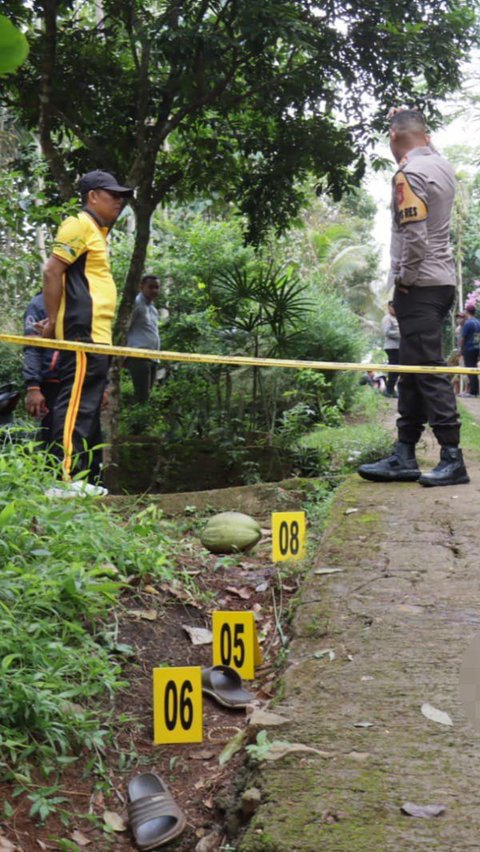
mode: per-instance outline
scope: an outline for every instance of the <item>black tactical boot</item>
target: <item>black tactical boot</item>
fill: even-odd
[[[421,475],[419,482],[425,486],[433,486],[450,485],[467,484],[470,480],[466,470],[463,458],[462,450],[457,447],[445,446],[441,448],[440,461],[433,471]]]
[[[365,479],[377,482],[414,481],[418,480],[421,474],[415,456],[415,445],[401,442],[398,442],[392,455],[375,463],[361,465],[358,469],[359,475]]]

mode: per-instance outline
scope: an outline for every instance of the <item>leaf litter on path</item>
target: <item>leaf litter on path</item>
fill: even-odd
[[[341,573],[346,569],[340,568],[320,568],[313,571],[314,575],[327,575],[339,573]]]
[[[439,804],[419,805],[408,802],[401,805],[401,811],[408,816],[424,818],[429,818],[441,816],[445,813],[446,809],[445,805]]]
[[[123,817],[119,813],[111,811],[106,810],[103,814],[103,819],[105,824],[111,829],[116,832],[125,832],[127,829],[127,824]]]
[[[427,702],[422,704],[421,711],[424,716],[430,720],[443,725],[448,726],[453,726],[453,722],[449,714],[445,712],[434,707]]]
[[[207,629],[187,625],[182,623],[182,628],[188,635],[193,645],[200,645],[211,644],[213,640],[213,635],[211,631]]]

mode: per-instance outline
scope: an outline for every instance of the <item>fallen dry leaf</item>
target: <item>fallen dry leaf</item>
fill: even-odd
[[[190,754],[190,758],[194,760],[210,760],[215,756],[215,752],[203,749],[199,751],[195,751]]]
[[[160,589],[166,593],[177,599],[187,603],[192,606],[200,610],[202,607],[192,596],[189,592],[181,588],[174,587],[166,583],[162,583],[164,584],[160,584]]]
[[[335,652],[331,649],[324,649],[314,653],[313,656],[316,659],[322,659],[326,657],[328,657],[331,662],[335,659]]]
[[[149,594],[158,596],[160,593],[156,588],[151,585],[147,585],[143,587],[143,592]]]
[[[256,729],[260,730],[264,728],[273,727],[278,727],[289,723],[290,719],[279,714],[259,708],[254,710],[248,722],[249,734],[251,733],[252,729]]]
[[[431,705],[427,701],[421,706],[421,711],[424,716],[430,720],[443,725],[449,726],[453,726],[453,722],[450,716],[446,712],[439,710]]]
[[[360,509],[356,508],[350,508],[346,510],[345,509],[344,515],[348,515],[347,516],[354,513],[358,513]]]
[[[250,599],[252,592],[247,587],[237,588],[232,586],[228,586],[225,590],[228,591],[244,600]]]
[[[88,838],[81,832],[77,830],[72,832],[71,838],[78,846],[83,847],[90,845],[92,841]]]
[[[274,741],[271,745],[268,750],[262,758],[262,760],[275,761],[280,759],[292,753],[313,753],[325,759],[329,759],[335,757],[337,753],[323,751],[310,747],[304,745],[300,743],[293,743],[277,741],[277,742]]]
[[[246,736],[245,729],[237,732],[234,737],[229,740],[223,749],[219,756],[219,764],[223,766],[243,747]]]
[[[3,835],[0,835],[0,852],[17,852],[18,848],[15,844]]]
[[[118,813],[106,810],[103,814],[103,819],[105,824],[115,832],[123,832],[127,830],[127,825],[123,817]]]
[[[91,802],[93,806],[95,806],[99,808],[104,808],[105,804],[104,797],[104,795],[102,791],[98,791],[94,792],[91,798]]]
[[[200,645],[211,644],[213,640],[213,635],[211,631],[207,629],[187,625],[183,624],[182,627],[187,634],[188,634],[193,645]]]
[[[401,810],[404,814],[415,817],[428,818],[437,817],[445,813],[446,807],[441,804],[432,804],[423,806],[408,802],[401,806]]]
[[[143,620],[153,621],[157,620],[158,614],[156,610],[152,609],[142,610],[133,609],[131,610],[127,610],[127,614],[133,617],[139,618]]]
[[[316,575],[328,575],[333,574],[340,573],[344,571],[344,569],[338,568],[319,568],[321,569],[317,569],[312,572]]]

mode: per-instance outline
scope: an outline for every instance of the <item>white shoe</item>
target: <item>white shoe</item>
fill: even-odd
[[[50,488],[45,492],[45,496],[53,498],[68,499],[79,497],[91,496],[96,497],[103,497],[109,494],[108,489],[98,485],[91,484],[84,480],[76,480],[71,482],[66,483],[61,486]]]

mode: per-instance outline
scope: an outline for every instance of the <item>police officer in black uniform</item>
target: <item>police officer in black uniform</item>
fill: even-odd
[[[406,365],[445,366],[442,351],[442,324],[455,301],[455,270],[449,238],[451,213],[455,192],[455,178],[453,169],[431,145],[424,119],[419,110],[402,110],[394,112],[390,125],[390,147],[399,167],[392,180],[392,228],[390,277],[395,287],[393,302],[401,333],[400,363]],[[459,442],[460,438],[460,424],[454,392],[448,376],[444,374],[402,374],[398,386],[398,441],[392,455],[373,464],[362,465],[358,471],[363,478],[373,481],[419,481],[423,486],[456,485],[469,482]],[[440,445],[440,461],[433,471],[421,474],[415,456],[415,447],[428,421]]]

